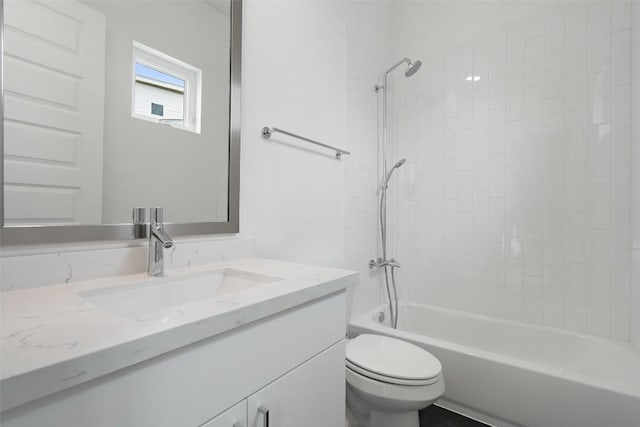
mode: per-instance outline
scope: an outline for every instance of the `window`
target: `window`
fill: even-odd
[[[166,54],[134,41],[133,45],[132,108],[132,117],[163,124],[197,133],[200,133],[200,127],[202,74],[201,70]]]

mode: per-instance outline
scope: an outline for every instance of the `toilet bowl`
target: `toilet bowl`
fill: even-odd
[[[419,427],[418,411],[432,404],[444,393],[445,386],[440,362],[426,350],[404,341],[394,338],[369,334],[362,334],[346,343],[346,352],[347,412],[351,427]]]

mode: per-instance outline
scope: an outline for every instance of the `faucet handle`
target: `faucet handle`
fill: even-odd
[[[152,224],[158,224],[162,225],[163,223],[163,208],[159,207],[153,207],[155,208],[150,208],[150,220]]]

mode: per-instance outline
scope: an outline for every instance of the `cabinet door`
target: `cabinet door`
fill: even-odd
[[[344,425],[345,409],[345,342],[341,341],[273,382],[248,398],[248,427],[323,427]]]
[[[247,401],[243,399],[243,401],[234,406],[216,417],[203,424],[201,427],[247,427]]]

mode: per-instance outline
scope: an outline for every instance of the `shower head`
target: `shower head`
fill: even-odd
[[[408,78],[414,75],[420,68],[422,64],[423,63],[419,60],[418,60],[413,63],[412,64],[410,60],[409,63],[409,67],[405,72],[405,76]]]
[[[394,65],[384,72],[384,84],[381,85],[377,84],[374,87],[376,93],[385,88],[386,83],[387,79],[387,75],[392,71],[404,63],[408,64],[408,67],[404,74],[408,78],[413,76],[421,68],[422,63],[419,59],[413,62],[408,58],[405,57],[396,63]]]
[[[383,183],[382,188],[382,189],[386,190],[388,188],[388,184],[392,175],[395,170],[403,165],[406,161],[404,158],[395,163],[395,164],[387,174]]]

